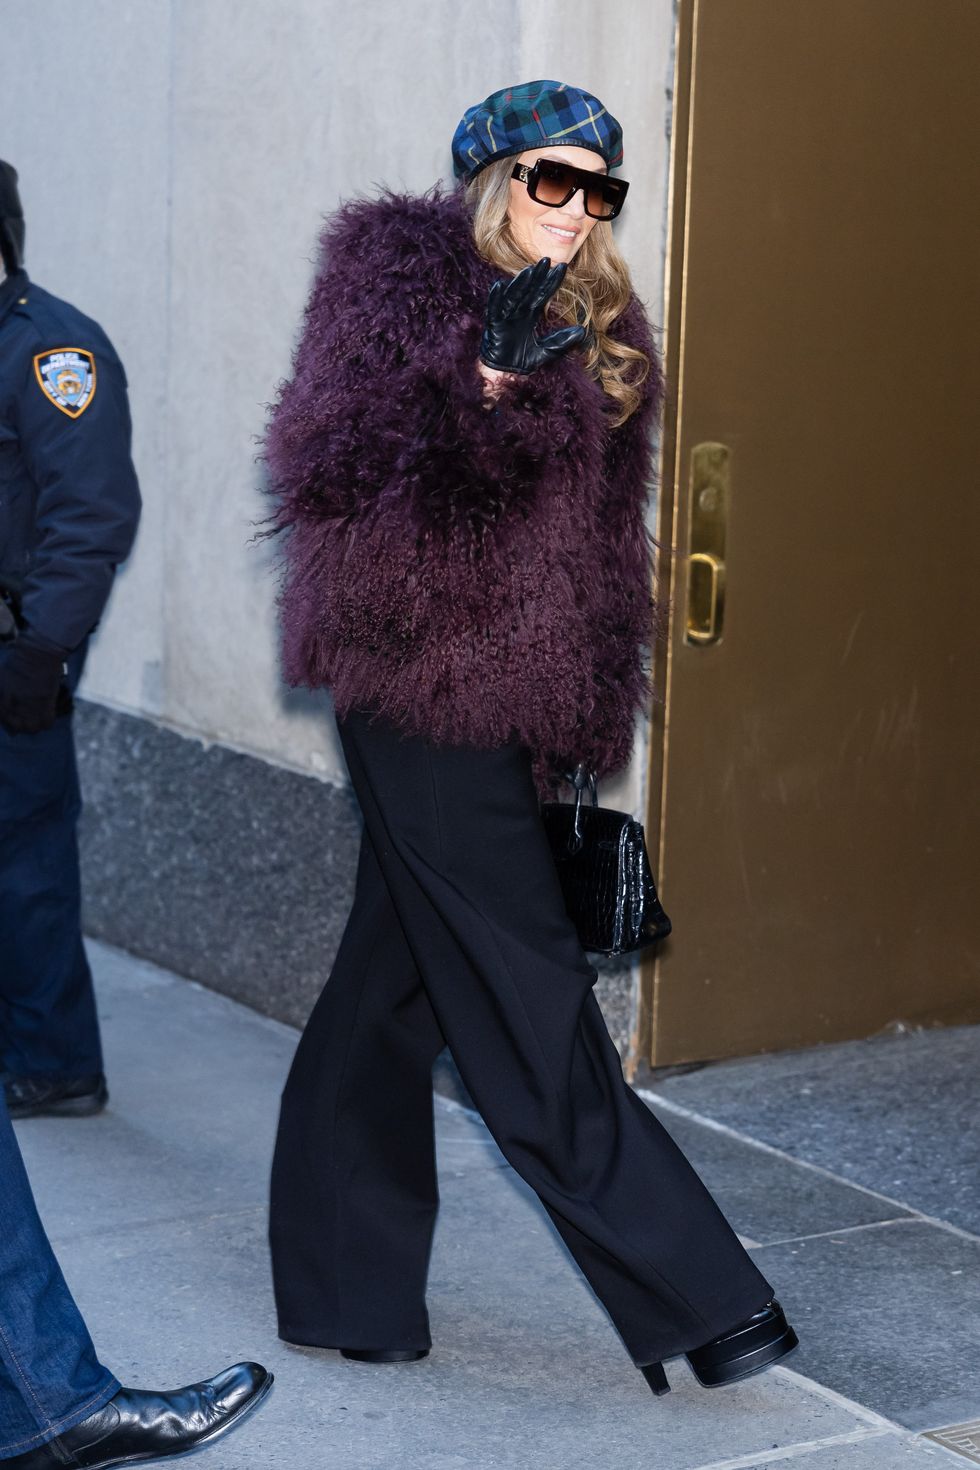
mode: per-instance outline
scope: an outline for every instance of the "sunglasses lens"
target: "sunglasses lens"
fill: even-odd
[[[598,219],[611,219],[618,215],[622,207],[629,186],[625,180],[602,177],[587,191],[585,207],[587,213]]]
[[[538,165],[538,175],[534,198],[539,202],[547,205],[558,206],[566,203],[571,196],[574,185],[571,169],[562,163],[541,160]]]
[[[587,189],[585,197],[585,206],[587,214],[599,219],[612,218],[616,211],[616,198],[619,192],[610,188],[606,182],[599,182]]]

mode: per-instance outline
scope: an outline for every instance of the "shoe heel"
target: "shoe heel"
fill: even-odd
[[[738,1381],[773,1364],[797,1348],[799,1344],[796,1333],[788,1323],[778,1301],[773,1300],[769,1305],[731,1331],[686,1354],[688,1362],[698,1381],[705,1387],[721,1386]]]
[[[641,1367],[641,1371],[653,1393],[657,1396],[662,1396],[670,1392],[670,1387],[663,1364],[658,1362]]]

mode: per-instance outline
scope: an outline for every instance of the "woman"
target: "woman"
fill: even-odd
[[[779,1358],[797,1343],[768,1285],[665,1130],[629,1088],[591,988],[596,980],[567,915],[537,805],[581,759],[601,776],[625,765],[650,688],[642,652],[659,608],[650,595],[650,539],[644,520],[653,427],[664,385],[650,329],[610,230],[628,186],[608,173],[622,161],[621,128],[594,96],[554,81],[498,91],[463,116],[453,142],[456,187],[345,203],[328,225],[293,371],[274,408],[265,442],[278,528],[288,528],[281,599],[288,680],[331,689],[340,738],[364,819],[354,904],[329,980],[306,1027],[284,1092],[273,1172],[270,1231],[280,1336],[373,1362],[423,1358],[431,1346],[424,1288],[437,1205],[430,1068],[445,1044],[504,1156],[534,1189],[655,1392],[668,1391],[661,1360],[685,1351],[703,1383],[728,1382]]]

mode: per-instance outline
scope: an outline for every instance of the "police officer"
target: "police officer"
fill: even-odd
[[[89,636],[102,615],[117,566],[130,552],[140,513],[140,494],[130,452],[131,427],[124,368],[99,325],[30,281],[23,267],[25,227],[14,167],[0,160],[0,637],[0,1070],[11,1117],[48,1113],[77,1116],[99,1111],[108,1099],[91,977],[82,942],[76,828],[80,805],[71,716],[72,695],[81,674]]]

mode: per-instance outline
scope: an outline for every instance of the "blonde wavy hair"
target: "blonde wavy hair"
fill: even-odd
[[[640,388],[652,368],[647,354],[615,339],[608,330],[629,303],[632,285],[628,267],[613,238],[611,222],[597,221],[571,262],[561,285],[548,304],[548,314],[559,323],[586,325],[588,333],[583,353],[586,370],[598,380],[615,406],[611,425],[618,428],[638,407],[641,399]],[[504,272],[514,275],[529,263],[514,239],[509,226],[510,182],[516,158],[508,157],[485,166],[467,185],[464,196],[470,211],[474,242],[481,255]]]

